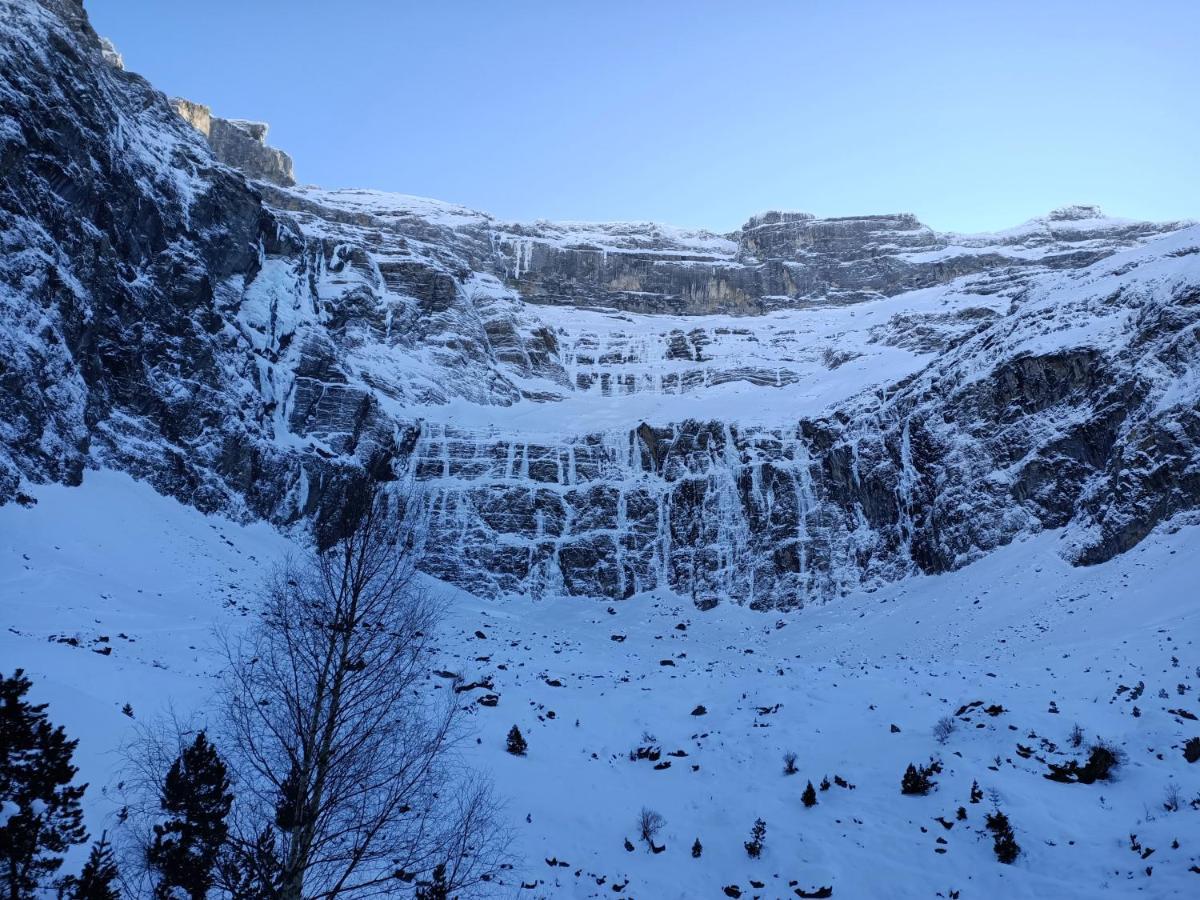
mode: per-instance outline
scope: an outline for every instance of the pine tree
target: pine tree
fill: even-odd
[[[983,798],[983,791],[978,785],[977,781],[973,780],[970,792],[970,802],[973,804],[979,803]]]
[[[527,750],[527,743],[520,731],[517,725],[514,724],[507,735],[507,752],[514,755],[521,756],[525,755]]]
[[[279,790],[279,798],[276,804],[275,824],[284,832],[289,832],[298,828],[305,819],[304,810],[306,805],[305,786],[301,782],[301,777],[297,766],[293,763]]]
[[[94,844],[79,877],[72,881],[70,895],[73,900],[118,900],[120,895],[114,884],[119,874],[114,858],[111,845],[107,841],[105,832],[98,842]]]
[[[691,854],[693,858],[699,858],[702,854],[703,848],[699,838],[696,838],[691,849]]]
[[[929,766],[917,766],[913,764],[909,764],[902,778],[901,789],[903,794],[910,795],[926,795],[936,784],[930,776],[941,769],[937,763]]]
[[[446,881],[444,864],[439,864],[433,871],[431,881],[421,884],[418,888],[414,900],[449,900],[449,887]]]
[[[999,861],[1004,864],[1012,864],[1020,854],[1021,850],[1017,842],[1009,820],[1003,812],[996,810],[995,814],[989,814],[986,818],[986,826],[994,834],[994,851]]]
[[[62,853],[87,839],[80,802],[87,785],[71,785],[78,769],[70,763],[78,742],[67,739],[63,729],[52,725],[45,714],[46,704],[30,704],[23,699],[32,684],[20,668],[10,677],[0,677],[0,808],[4,813],[0,833],[0,884],[7,900],[20,900],[31,896],[42,883],[62,865]]]
[[[816,792],[811,781],[809,781],[801,797],[803,803],[806,808],[810,808],[818,804]]]
[[[161,900],[170,900],[177,888],[193,900],[203,900],[212,886],[219,853],[229,832],[226,819],[233,799],[226,767],[202,730],[191,746],[185,748],[170,769],[164,782],[161,800],[162,809],[169,815],[168,821],[154,826],[154,839],[147,853],[147,861],[160,877],[154,893]]]
[[[267,826],[260,834],[255,843],[232,847],[222,854],[219,861],[221,876],[220,884],[237,900],[276,900],[280,897],[283,878],[282,863],[277,852],[274,830]]]
[[[750,858],[758,858],[761,854],[765,839],[766,826],[765,821],[760,818],[756,820],[752,829],[752,833],[751,840],[743,844]]]

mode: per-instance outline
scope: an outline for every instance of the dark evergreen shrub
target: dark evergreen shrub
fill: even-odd
[[[747,854],[752,858],[758,858],[761,854],[765,840],[766,824],[761,818],[756,820],[752,828],[751,840],[744,843]]]
[[[506,746],[507,752],[513,755],[522,756],[526,754],[528,745],[517,725],[514,724],[508,733]]]
[[[986,817],[986,827],[992,832],[994,840],[994,851],[999,862],[1006,864],[1010,864],[1015,861],[1021,851],[1007,816],[1002,812],[998,810]]]
[[[811,781],[809,781],[802,795],[801,800],[806,808],[810,808],[816,805],[818,801],[815,789]]]
[[[923,796],[929,793],[937,783],[931,777],[938,769],[935,764],[928,766],[918,766],[910,763],[902,777],[901,788],[902,794]]]

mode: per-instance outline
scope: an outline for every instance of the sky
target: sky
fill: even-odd
[[[763,209],[802,210],[825,216],[911,211],[939,230],[976,231],[1007,227],[1071,202],[1099,204],[1108,214],[1159,220],[1200,217],[1200,3],[1193,0],[974,0],[794,0],[790,2],[519,0],[207,0],[203,5],[159,0],[85,0],[94,25],[124,54],[126,65],[169,94],[207,103],[217,115],[267,121],[270,142],[293,155],[299,181],[330,187],[368,187],[458,202],[508,219],[651,220],[729,232]]]

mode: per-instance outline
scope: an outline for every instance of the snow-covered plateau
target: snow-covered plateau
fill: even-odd
[[[200,103],[163,96],[93,32],[79,0],[0,0],[0,671],[23,666],[79,746],[92,831],[114,810],[107,786],[132,723],[164,710],[203,711],[214,685],[213,626],[238,627],[271,565],[337,509],[361,477],[419,485],[431,523],[423,579],[450,602],[451,618],[428,668],[430,690],[451,690],[441,671],[492,684],[494,707],[463,693],[478,740],[464,752],[497,779],[522,863],[505,876],[504,897],[831,896],[835,898],[1200,896],[1200,767],[1184,761],[1183,743],[1199,735],[1200,223],[1119,220],[1091,206],[1068,206],[996,234],[940,233],[907,214],[829,218],[771,210],[727,234],[649,223],[511,222],[456,204],[389,193],[296,184],[290,157],[267,145],[265,124],[221,118]],[[1082,752],[1068,740],[1073,725],[1125,752],[1117,779],[1065,785],[1042,776]],[[997,864],[982,818],[1001,804],[1024,851],[1014,865]],[[643,805],[665,816],[662,853],[624,849]],[[903,771],[938,757],[937,789],[922,797],[900,795]],[[750,860],[742,846],[758,817],[768,824],[763,856]],[[524,759],[504,753],[504,734],[517,723],[530,742]],[[799,801],[805,785],[829,778],[811,809]],[[957,724],[941,744],[932,730],[947,715]],[[1184,800],[1177,811],[1163,808],[1170,784]],[[782,774],[786,751],[797,753],[797,775]]]

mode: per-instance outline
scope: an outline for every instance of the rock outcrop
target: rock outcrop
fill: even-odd
[[[611,307],[638,312],[669,312],[697,315],[720,313],[758,314],[775,309],[861,302],[948,283],[965,276],[991,272],[1011,281],[1048,269],[1078,268],[1151,237],[1179,229],[1183,223],[1144,223],[1105,218],[1096,207],[1070,207],[1000,234],[962,235],[935,232],[909,214],[822,219],[805,213],[768,212],[751,218],[739,231],[721,238],[710,233],[669,230],[656,226],[617,226],[575,225],[491,226],[503,259],[502,276],[529,302]]]
[[[103,59],[109,64],[118,69],[124,69],[124,58],[110,39],[104,37],[100,37],[101,46]]]
[[[265,129],[215,118],[203,105],[168,101],[142,78],[106,62],[106,50],[74,0],[0,1],[0,235],[0,502],[20,497],[29,481],[78,482],[86,466],[117,466],[200,508],[292,525],[333,509],[348,477],[415,478],[427,488],[433,532],[428,569],[484,595],[526,593],[619,599],[644,590],[670,590],[704,607],[724,601],[787,609],[914,572],[944,572],[1034,530],[1063,529],[1064,554],[1082,564],[1131,548],[1153,528],[1200,510],[1200,225],[1128,222],[1075,206],[991,236],[938,234],[907,215],[822,219],[799,213],[763,213],[730,236],[649,224],[507,223],[461,206],[373,192],[292,187],[288,163],[265,152]]]
[[[172,102],[181,117],[204,135],[218,160],[243,172],[250,178],[284,186],[295,185],[293,161],[287,153],[266,144],[268,128],[267,123],[226,119],[212,115],[208,106],[181,98],[174,98]]]

